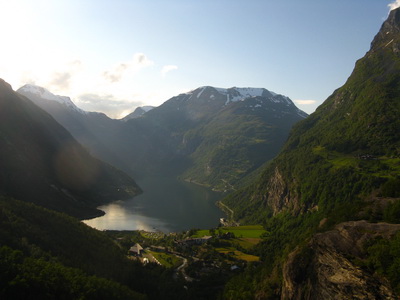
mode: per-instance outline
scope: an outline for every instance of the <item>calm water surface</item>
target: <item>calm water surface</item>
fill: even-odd
[[[217,226],[221,217],[225,217],[225,215],[214,203],[222,197],[221,194],[213,192],[199,186],[171,178],[165,178],[151,177],[138,182],[139,186],[143,189],[144,193],[130,200],[118,201],[98,207],[106,213],[104,216],[89,220],[83,221],[90,226],[102,230],[106,229],[113,230],[138,230],[172,232],[178,232],[194,228],[209,228]]]

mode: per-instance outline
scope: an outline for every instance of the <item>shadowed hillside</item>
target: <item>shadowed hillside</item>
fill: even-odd
[[[14,92],[6,82],[0,81],[0,193],[26,201],[33,202],[42,206],[80,217],[87,217],[100,214],[95,207],[102,203],[113,200],[130,198],[139,193],[140,189],[132,179],[117,169],[94,158],[60,125],[47,113],[39,108],[26,98]]]

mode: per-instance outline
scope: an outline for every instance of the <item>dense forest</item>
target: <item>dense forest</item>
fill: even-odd
[[[162,267],[154,264],[145,267],[137,261],[128,260],[126,251],[120,247],[104,233],[91,228],[72,217],[11,198],[1,197],[0,202],[0,269],[1,279],[0,296],[5,299],[83,299],[175,299],[176,295],[183,299],[187,296],[180,282],[173,281],[171,273]]]

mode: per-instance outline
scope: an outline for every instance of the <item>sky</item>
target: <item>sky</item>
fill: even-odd
[[[84,110],[102,112],[113,118],[120,118],[131,112],[138,106],[150,105],[157,106],[174,96],[204,86],[211,86],[223,88],[238,87],[260,87],[290,97],[301,110],[311,113],[336,89],[343,85],[353,70],[356,60],[364,56],[390,10],[400,6],[399,0],[183,0],[0,0],[0,77],[12,85],[15,90],[27,83],[39,85],[58,95],[69,96],[76,105]]]

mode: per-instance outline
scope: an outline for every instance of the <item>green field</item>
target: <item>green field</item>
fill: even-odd
[[[247,226],[227,227],[221,227],[215,230],[214,229],[214,234],[219,234],[221,235],[230,232],[234,234],[236,238],[222,239],[231,246],[225,247],[220,247],[214,249],[220,253],[230,255],[235,258],[249,262],[259,261],[259,257],[249,254],[244,253],[235,248],[239,246],[243,249],[249,250],[261,241],[261,236],[267,231],[260,225],[245,225]],[[212,235],[212,230],[199,230],[191,237],[200,237]]]
[[[261,238],[238,238],[231,240],[239,245],[245,249],[249,249],[256,245],[257,244],[261,241]]]
[[[400,169],[400,158],[391,158],[383,156],[370,159],[360,159],[357,155],[351,154],[343,154],[336,151],[329,151],[324,147],[318,146],[313,148],[313,153],[322,157],[332,164],[334,169],[344,168],[348,167],[356,169],[362,174],[367,174],[383,178],[393,178],[399,175]]]
[[[161,264],[162,265],[167,268],[175,268],[182,264],[182,259],[179,258],[174,255],[170,254],[152,251],[146,251],[149,253],[153,255]]]
[[[223,234],[225,233],[230,232],[234,233],[235,237],[238,238],[259,238],[266,232],[262,226],[260,225],[245,225],[247,226],[227,227],[222,227],[215,230],[215,233],[218,233],[219,231]],[[210,230],[199,230],[192,237],[197,238],[195,237],[200,237],[207,236],[211,235]]]
[[[252,255],[244,253],[238,250],[233,247],[222,247],[220,248],[219,248],[214,249],[220,253],[233,255],[234,258],[242,260],[249,262],[259,261],[259,257],[257,256]]]

